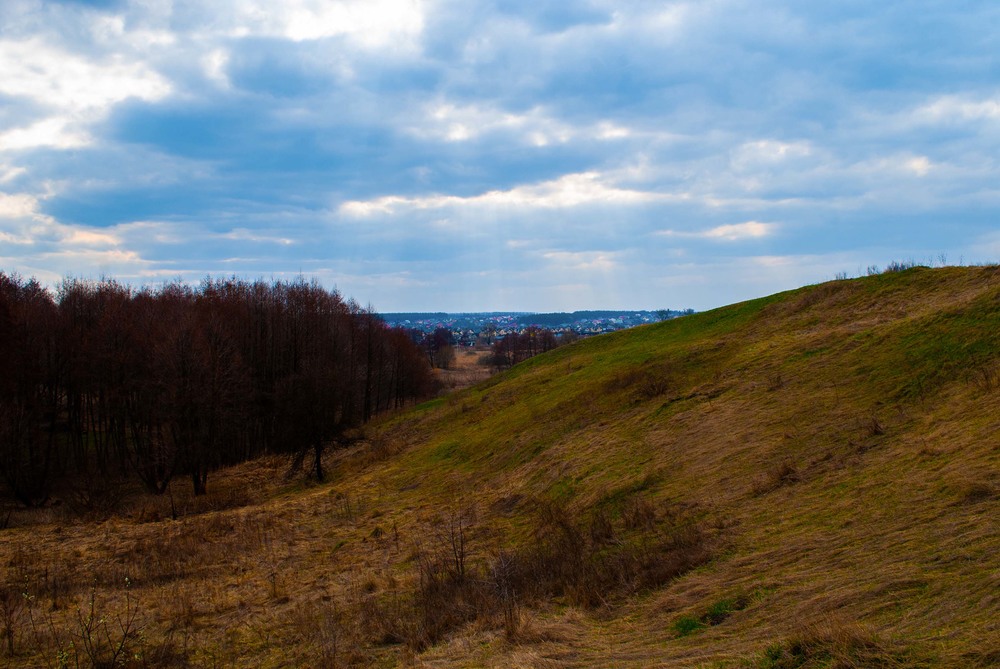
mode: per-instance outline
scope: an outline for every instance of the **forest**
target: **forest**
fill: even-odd
[[[55,495],[71,494],[96,498],[126,481],[139,482],[151,493],[164,493],[173,477],[189,476],[196,495],[205,494],[210,471],[269,453],[291,453],[323,480],[322,450],[341,442],[374,415],[406,405],[433,393],[433,377],[425,354],[404,330],[389,328],[374,312],[311,281],[269,282],[206,278],[197,288],[177,282],[137,289],[114,280],[66,279],[53,291],[36,280],[0,273],[0,494],[29,507],[43,505]]]

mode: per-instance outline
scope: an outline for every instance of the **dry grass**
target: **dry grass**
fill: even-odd
[[[491,356],[489,348],[468,348],[460,347],[456,349],[455,360],[449,369],[441,369],[435,370],[436,377],[446,391],[451,392],[464,389],[486,380],[494,373],[493,367],[483,362]]]
[[[212,475],[208,497],[194,500],[178,480],[172,501],[131,491],[105,519],[80,518],[67,505],[31,512],[14,511],[0,545],[0,666],[57,666],[56,652],[80,646],[90,602],[111,623],[110,640],[125,638],[135,666],[720,667],[991,667],[1000,659],[1000,447],[1000,391],[974,374],[940,373],[925,360],[937,354],[948,370],[968,355],[988,369],[1000,356],[993,333],[1000,331],[1000,277],[990,269],[948,269],[843,281],[564,347],[467,390],[393,418],[370,430],[370,442],[328,455],[329,483],[315,486],[300,475],[287,478],[285,460],[266,460]],[[138,635],[119,634],[113,624],[132,610]],[[461,519],[465,567],[456,559],[455,520]],[[966,329],[955,333],[956,351],[942,322]]]

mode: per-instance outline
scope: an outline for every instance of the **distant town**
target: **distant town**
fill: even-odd
[[[440,312],[386,313],[381,315],[388,325],[417,331],[428,335],[443,328],[451,332],[453,344],[462,346],[491,345],[497,340],[512,334],[521,334],[531,327],[547,329],[559,335],[571,332],[578,336],[592,336],[670,319],[694,313],[693,309],[679,310],[662,309],[654,311],[634,310],[601,310],[547,313],[513,312],[447,313]]]

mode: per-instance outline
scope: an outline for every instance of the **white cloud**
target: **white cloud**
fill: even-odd
[[[586,272],[609,272],[618,269],[619,264],[616,260],[617,253],[598,251],[590,252],[551,251],[541,254],[546,260],[562,269]]]
[[[811,145],[806,141],[790,142],[785,142],[769,140],[758,140],[745,143],[735,150],[732,160],[734,167],[743,168],[750,168],[761,165],[781,163],[792,159],[810,156],[813,152]]]
[[[104,229],[87,226],[66,225],[41,211],[41,201],[55,196],[55,190],[52,184],[47,184],[45,193],[38,195],[23,193],[0,193],[0,241],[8,243],[29,246],[42,246],[54,244],[70,249],[81,248],[92,250],[96,247],[114,248],[120,245],[122,240],[113,229]]]
[[[884,175],[891,179],[900,175],[922,177],[926,176],[939,167],[926,156],[909,153],[902,153],[877,158],[859,163],[848,168],[850,172],[865,175]]]
[[[422,210],[449,207],[518,207],[544,209],[568,208],[588,204],[614,204],[618,205],[639,204],[666,199],[664,194],[620,188],[607,182],[598,171],[566,175],[558,179],[537,184],[520,186],[504,191],[490,191],[480,195],[465,197],[446,195],[435,195],[420,197],[387,196],[366,201],[348,201],[340,205],[339,212],[352,216],[369,216],[375,214],[390,214],[408,210]]]
[[[27,170],[22,167],[13,167],[8,165],[0,164],[0,184],[6,183],[15,179],[23,174],[25,174]]]
[[[930,171],[932,167],[931,161],[925,156],[916,156],[905,161],[904,165],[906,169],[921,177],[926,176]]]
[[[41,216],[38,211],[39,205],[38,197],[23,193],[11,194],[0,192],[0,218],[13,219],[21,219],[28,218],[37,219]]]
[[[226,70],[230,57],[227,50],[219,48],[211,51],[202,57],[201,62],[203,70],[207,78],[215,82],[224,89],[231,89],[231,83]]]
[[[777,268],[798,267],[802,265],[802,258],[794,256],[776,256],[770,255],[768,256],[753,256],[746,259],[751,263],[768,268]]]
[[[711,229],[703,233],[705,237],[711,239],[718,239],[726,241],[735,241],[743,239],[765,237],[772,233],[776,226],[770,223],[764,223],[756,221],[749,221],[744,223],[723,225]]]
[[[212,8],[218,22],[231,21],[230,34],[237,37],[252,35],[275,35],[298,41],[344,36],[366,48],[399,48],[411,43],[420,35],[424,27],[425,3],[420,0],[286,0],[279,3],[268,0],[236,0],[231,4],[220,3]]]
[[[951,95],[943,95],[916,109],[912,116],[918,121],[934,123],[946,123],[955,121],[1000,120],[1000,98],[994,97],[979,99],[971,99],[967,96]]]
[[[121,270],[134,271],[137,266],[146,266],[147,264],[138,252],[132,250],[112,248],[113,249],[60,248],[60,250],[39,255],[46,260],[58,259],[66,262],[67,266],[85,266],[101,268],[114,268],[116,272]]]
[[[630,129],[620,126],[612,122],[606,121],[598,122],[596,129],[598,138],[607,140],[622,139],[626,138],[634,134]]]
[[[177,35],[167,30],[127,28],[125,17],[121,15],[105,15],[97,14],[91,25],[91,31],[97,41],[118,48],[123,45],[142,51],[154,47],[161,47],[175,45],[178,40]]]
[[[236,241],[248,241],[258,243],[269,243],[287,246],[295,244],[295,240],[289,238],[263,234],[244,228],[238,228],[218,236],[221,238]]]
[[[130,98],[152,101],[161,99],[171,92],[171,84],[144,64],[115,56],[100,62],[90,60],[55,47],[37,38],[21,41],[0,41],[0,92],[10,96],[27,98],[38,104],[67,113],[86,114],[101,114],[114,104]]]
[[[135,221],[114,226],[115,232],[125,240],[151,242],[157,245],[163,245],[182,244],[191,242],[195,231],[187,229],[183,226],[161,221]]]
[[[40,200],[53,196],[50,191],[40,196],[24,193],[10,194],[0,193],[0,256],[0,260],[13,254],[16,259],[11,266],[51,283],[67,273],[82,275],[97,273],[112,273],[119,278],[133,277],[150,266],[149,262],[143,259],[140,249],[147,245],[149,240],[133,240],[132,244],[127,243],[117,226],[105,229],[91,226],[64,224],[40,211]]]
[[[11,151],[43,147],[48,147],[60,149],[67,149],[83,147],[91,144],[92,139],[86,132],[79,128],[75,128],[72,120],[56,116],[35,123],[29,126],[16,128],[0,133],[0,151]]]
[[[692,4],[681,4],[676,3],[651,16],[641,15],[635,18],[649,30],[659,32],[665,31],[672,36],[679,35],[691,15]]]
[[[426,122],[422,127],[411,127],[410,132],[416,136],[454,142],[471,140],[490,133],[507,130],[519,132],[523,137],[530,138],[530,143],[543,146],[551,141],[567,141],[570,134],[570,129],[548,117],[539,107],[522,114],[517,114],[478,105],[468,105],[460,106],[447,103],[440,103],[429,107],[425,113]]]
[[[75,246],[93,247],[97,246],[114,247],[119,245],[121,241],[117,236],[106,231],[84,228],[75,227],[66,229],[62,240],[64,243]]]
[[[36,106],[31,123],[7,128],[0,132],[0,151],[21,151],[38,148],[75,149],[92,145],[95,141],[88,131],[88,126],[103,119],[114,105],[133,98],[149,101],[161,100],[173,90],[170,83],[142,62],[120,55],[92,59],[65,50],[39,38],[18,41],[0,40],[0,94],[28,101]]]
[[[741,223],[720,225],[704,231],[687,231],[665,230],[659,231],[657,235],[676,237],[699,238],[729,242],[750,239],[762,238],[772,234],[777,228],[777,224],[755,221],[749,221]]]
[[[459,105],[447,102],[437,102],[425,107],[423,122],[419,125],[410,125],[407,131],[415,137],[452,142],[460,142],[472,140],[495,133],[505,132],[515,134],[522,143],[538,147],[569,143],[576,140],[596,140],[609,141],[625,139],[635,134],[629,129],[607,119],[591,124],[578,126],[558,120],[544,107],[536,106],[522,113],[515,113],[485,105]]]

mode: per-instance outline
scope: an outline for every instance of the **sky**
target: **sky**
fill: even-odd
[[[0,270],[56,285],[64,278],[112,277],[138,286],[232,275],[270,280],[313,279],[379,311],[442,311],[711,308],[900,261],[939,264],[996,262],[1000,253],[1000,2],[963,0],[860,1],[702,0],[687,2],[530,0],[3,0],[0,4]]]

